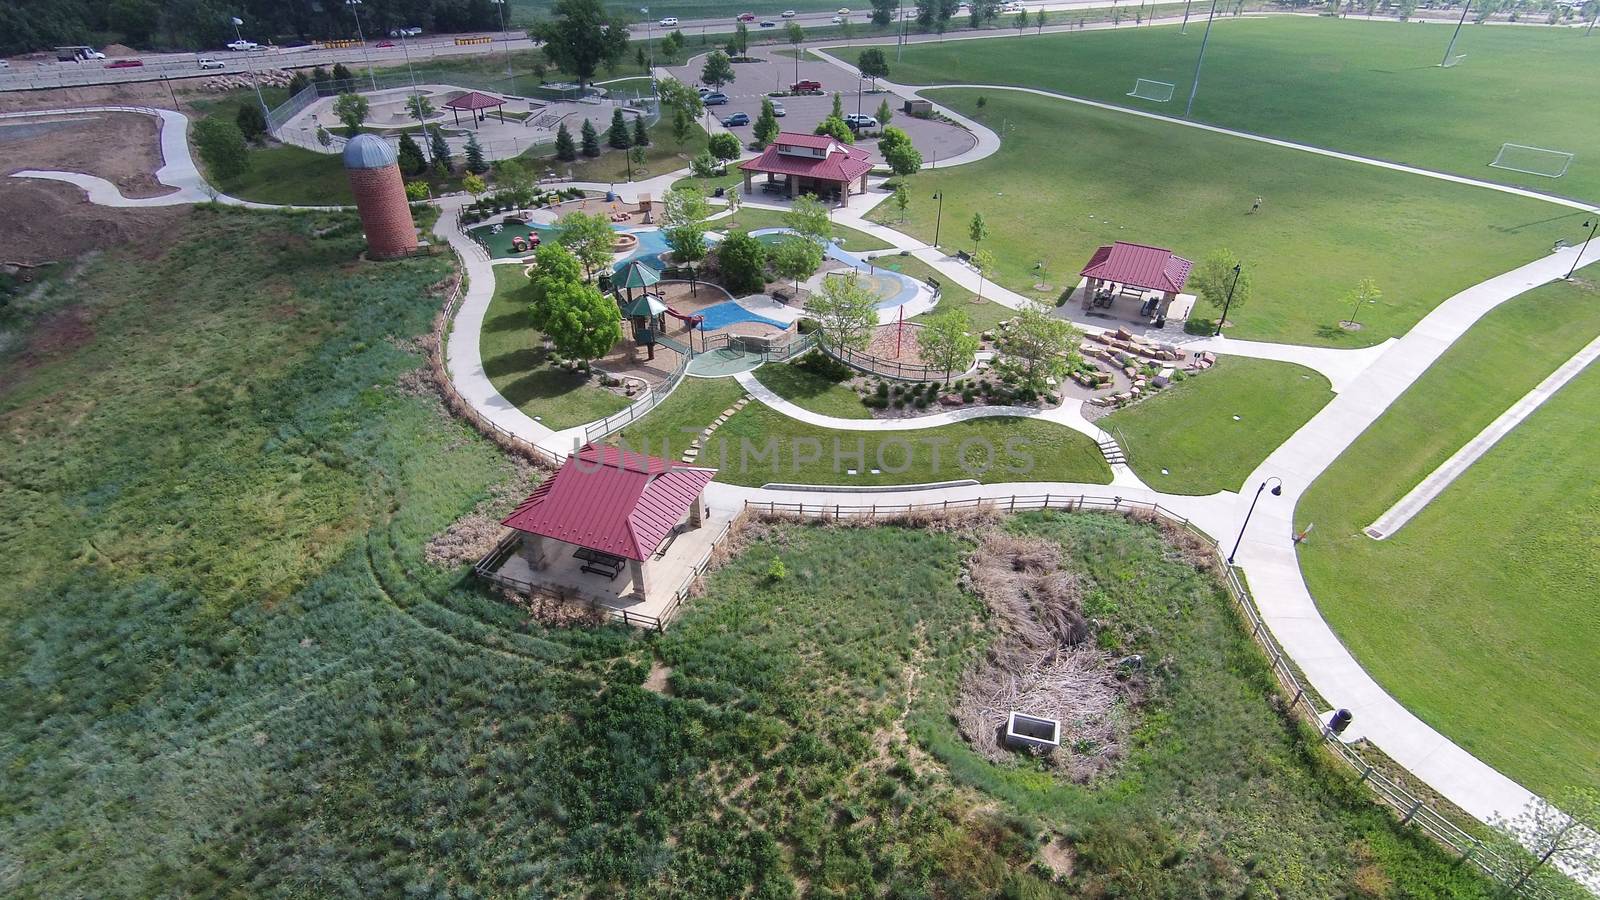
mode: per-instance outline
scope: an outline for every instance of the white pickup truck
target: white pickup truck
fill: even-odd
[[[225,46],[232,51],[252,51],[260,49],[260,45],[254,42],[241,39],[229,43]]]

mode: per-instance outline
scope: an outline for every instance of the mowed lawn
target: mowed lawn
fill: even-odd
[[[1316,527],[1299,552],[1308,585],[1322,612],[1362,664],[1409,709],[1492,766],[1548,797],[1571,785],[1600,783],[1600,614],[1595,604],[1595,587],[1600,581],[1600,497],[1592,471],[1596,409],[1600,409],[1600,368],[1588,368],[1485,455],[1426,509],[1387,541],[1374,541],[1359,532],[1491,421],[1600,332],[1600,290],[1560,283],[1537,289],[1491,313],[1450,350],[1311,487],[1296,513],[1297,528]]]
[[[552,365],[542,337],[528,322],[531,287],[521,265],[495,266],[496,290],[487,312],[480,337],[480,353],[484,369],[496,389],[515,406],[547,426],[557,430],[584,424],[620,411],[628,405],[626,398],[598,386],[593,378]]]
[[[946,251],[974,248],[967,229],[974,213],[983,213],[991,236],[984,245],[998,259],[998,281],[1020,291],[1030,290],[1040,260],[1054,273],[1078,272],[1098,245],[1118,240],[1158,244],[1197,261],[1221,247],[1239,254],[1254,275],[1255,292],[1249,303],[1230,312],[1230,336],[1284,342],[1349,347],[1370,345],[1403,333],[1437,304],[1464,288],[1541,256],[1583,221],[1582,213],[1539,200],[1344,161],[1019,92],[952,89],[929,94],[1005,134],[998,153],[973,164],[916,175],[917,197],[904,230],[931,241],[938,207],[928,199],[936,191],[944,194],[940,241]],[[1363,311],[1361,331],[1348,333],[1336,324],[1351,314],[1344,297],[1364,276],[1376,279],[1384,298]],[[1266,198],[1261,212],[1250,214],[1252,200]],[[1217,312],[1202,303],[1197,314],[1212,317]],[[873,217],[898,217],[880,206]]]
[[[1592,200],[1600,198],[1600,116],[1592,115],[1592,88],[1600,79],[1600,57],[1578,29],[1467,26],[1455,50],[1468,56],[1452,69],[1438,67],[1453,27],[1301,17],[1217,21],[1210,38],[1192,117],[1196,120],[1265,135]],[[994,83],[1043,88],[1171,116],[1183,116],[1204,22],[1182,35],[1172,26],[909,45],[891,68],[891,78],[902,83]],[[1489,167],[1503,142],[1574,152],[1577,157],[1564,178],[1546,178]],[[1140,77],[1174,84],[1173,100],[1159,103],[1127,96]],[[831,50],[853,60],[860,50],[842,47]]]
[[[1200,494],[1239,490],[1245,477],[1334,397],[1328,379],[1313,370],[1293,364],[1239,357],[1223,357],[1216,367],[1172,385],[1144,401],[1116,413],[1099,423],[1117,438],[1136,473],[1153,488],[1169,493]]]

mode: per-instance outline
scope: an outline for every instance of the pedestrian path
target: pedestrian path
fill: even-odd
[[[1365,530],[1369,537],[1382,540],[1392,536],[1437,497],[1489,450],[1600,356],[1600,337],[1597,337],[1486,427],[1431,473]]]

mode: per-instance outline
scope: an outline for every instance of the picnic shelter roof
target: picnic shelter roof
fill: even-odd
[[[469,91],[443,104],[444,108],[458,110],[476,110],[497,107],[504,105],[506,101],[500,98],[474,91]]]
[[[502,523],[510,528],[633,560],[648,560],[716,474],[716,469],[680,466],[658,458],[590,444],[570,455],[556,474],[544,481]]]
[[[613,285],[624,288],[647,288],[660,282],[661,276],[659,272],[642,261],[637,259],[628,262],[616,274],[613,278]]]
[[[741,169],[760,173],[802,176],[824,181],[847,182],[855,180],[870,171],[873,165],[867,151],[838,141],[830,137],[783,132],[759,156],[740,164]],[[824,156],[818,157],[790,154],[783,151],[784,146],[826,150]]]
[[[1113,244],[1099,247],[1081,272],[1081,276],[1143,288],[1175,293],[1181,291],[1192,268],[1192,262],[1164,248],[1118,241]]]

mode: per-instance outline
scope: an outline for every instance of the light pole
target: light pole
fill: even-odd
[[[362,0],[344,0],[345,4],[351,9],[358,33],[358,40],[361,44],[364,58],[368,70],[370,82],[373,90],[377,90],[374,71],[370,59],[370,54],[366,46],[364,36],[359,19],[359,11],[358,7],[362,4]]]
[[[508,32],[505,21],[505,6],[506,0],[491,0],[497,7],[501,29],[502,42],[505,50],[507,65],[507,79],[514,78]]]
[[[1192,110],[1192,106],[1198,90],[1201,69],[1216,8],[1217,0],[1212,0],[1211,6],[1197,59],[1195,72],[1185,112],[1185,118],[1189,117]]]
[[[1189,17],[1190,9],[1192,0],[1186,0],[1184,15],[1180,31],[1180,35],[1186,35],[1187,22]]]
[[[934,194],[932,198],[938,201],[936,216],[936,226],[935,239],[933,244],[934,248],[938,248],[939,242],[940,227],[942,220],[942,191]]]
[[[1440,63],[1441,67],[1448,65],[1451,56],[1458,37],[1471,4],[1471,0],[1467,0],[1463,7],[1462,13],[1455,30]]]
[[[431,137],[424,117],[421,96],[417,89],[414,71],[409,55],[408,43],[409,38],[402,29],[401,38],[401,44],[406,61],[408,76],[412,91],[412,97],[413,111],[418,119],[423,141],[424,158],[429,163],[433,163],[433,154],[431,144]]]
[[[271,128],[270,111],[265,102],[260,89],[258,75],[254,66],[251,66],[251,81],[264,117],[267,121],[269,132]],[[236,38],[243,45],[243,40],[240,28],[243,24],[242,19],[235,16],[230,18],[236,32]],[[170,79],[168,81],[169,93],[171,93]],[[176,100],[173,94],[174,108],[176,108]]]
[[[1263,491],[1267,489],[1268,483],[1277,482],[1271,489],[1271,493],[1275,496],[1282,496],[1282,480],[1274,476],[1261,483],[1253,499],[1234,545],[1227,558],[1227,562],[1230,566],[1234,564],[1234,559],[1256,505]]]
[[[644,18],[644,22],[647,31],[648,65],[648,74],[654,84],[653,63],[653,49],[651,27],[649,19],[649,7],[641,7],[640,12]]]
[[[857,116],[859,117],[862,113],[863,92],[864,78],[858,74],[858,105]]]
[[[1235,276],[1229,288],[1221,318],[1219,318],[1214,336],[1220,336],[1231,302],[1232,297],[1242,272],[1242,264],[1237,264],[1232,268]]]
[[[1566,276],[1567,279],[1572,279],[1576,269],[1581,261],[1582,257],[1590,242],[1595,236],[1597,230],[1600,230],[1600,214],[1593,219],[1584,221],[1584,226],[1590,227],[1590,233],[1581,246],[1580,250],[1575,258],[1572,266]]]

